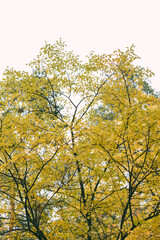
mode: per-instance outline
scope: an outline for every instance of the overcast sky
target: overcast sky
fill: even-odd
[[[140,65],[150,68],[155,74],[155,76],[152,81],[152,85],[156,90],[160,90],[160,4],[160,0],[0,0],[0,75],[7,66],[13,67],[19,70],[25,69],[25,64],[34,58],[38,53],[40,48],[44,45],[45,41],[49,43],[53,43],[60,38],[66,42],[69,49],[83,57],[93,50],[99,53],[111,53],[117,49],[125,50],[125,47],[129,47],[133,44],[136,46],[135,51],[141,58]]]

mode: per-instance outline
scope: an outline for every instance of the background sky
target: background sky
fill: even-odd
[[[149,67],[156,75],[152,80],[152,85],[156,90],[160,90],[160,4],[160,0],[0,0],[0,77],[7,66],[12,67],[18,70],[25,70],[25,64],[29,62],[38,54],[40,48],[44,45],[45,41],[49,43],[53,43],[60,38],[67,43],[69,49],[83,57],[91,51],[98,53],[111,53],[117,49],[125,50],[126,47],[130,47],[133,43],[136,46],[135,51],[141,58],[139,64],[145,67]]]

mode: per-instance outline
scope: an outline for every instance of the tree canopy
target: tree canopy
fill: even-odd
[[[32,73],[18,71],[9,68],[4,72],[2,81],[0,81],[0,104],[1,108],[0,115],[0,203],[0,234],[2,239],[37,239],[41,240],[64,239],[69,240],[82,239],[91,240],[106,239],[110,240],[154,239],[160,234],[158,227],[160,223],[160,174],[160,99],[148,83],[153,74],[150,70],[138,66],[134,63],[139,57],[135,54],[133,45],[125,51],[117,50],[109,55],[99,55],[91,52],[84,62],[71,51],[66,50],[66,44],[60,40],[52,45],[47,43],[41,48],[38,56],[28,65],[32,68]]]

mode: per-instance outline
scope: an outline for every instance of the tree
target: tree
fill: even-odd
[[[0,196],[1,201],[0,216],[1,221],[0,232],[4,239],[38,239],[42,240],[59,239],[118,239],[131,239],[138,229],[142,230],[155,219],[158,225],[160,209],[159,168],[160,144],[160,129],[159,125],[160,101],[158,97],[143,84],[152,76],[152,71],[134,65],[134,61],[138,58],[134,52],[134,45],[124,52],[117,50],[111,55],[97,55],[91,52],[86,63],[81,62],[71,51],[66,51],[65,45],[61,40],[52,45],[46,43],[35,60],[30,63],[33,73],[20,72],[12,69],[7,69],[1,82],[1,125],[0,174],[1,183]]]

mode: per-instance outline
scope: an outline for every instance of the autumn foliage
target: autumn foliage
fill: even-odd
[[[7,239],[72,240],[82,239],[91,240],[106,239],[110,240],[159,239],[160,235],[160,185],[160,98],[152,91],[146,89],[147,80],[154,74],[150,71],[134,64],[138,58],[134,51],[134,45],[124,51],[117,50],[110,55],[98,55],[91,52],[84,63],[70,51],[67,51],[64,43],[61,40],[52,45],[46,43],[35,60],[29,64],[32,70],[32,74],[11,69],[6,70],[0,83],[0,186],[0,229],[1,239]]]

